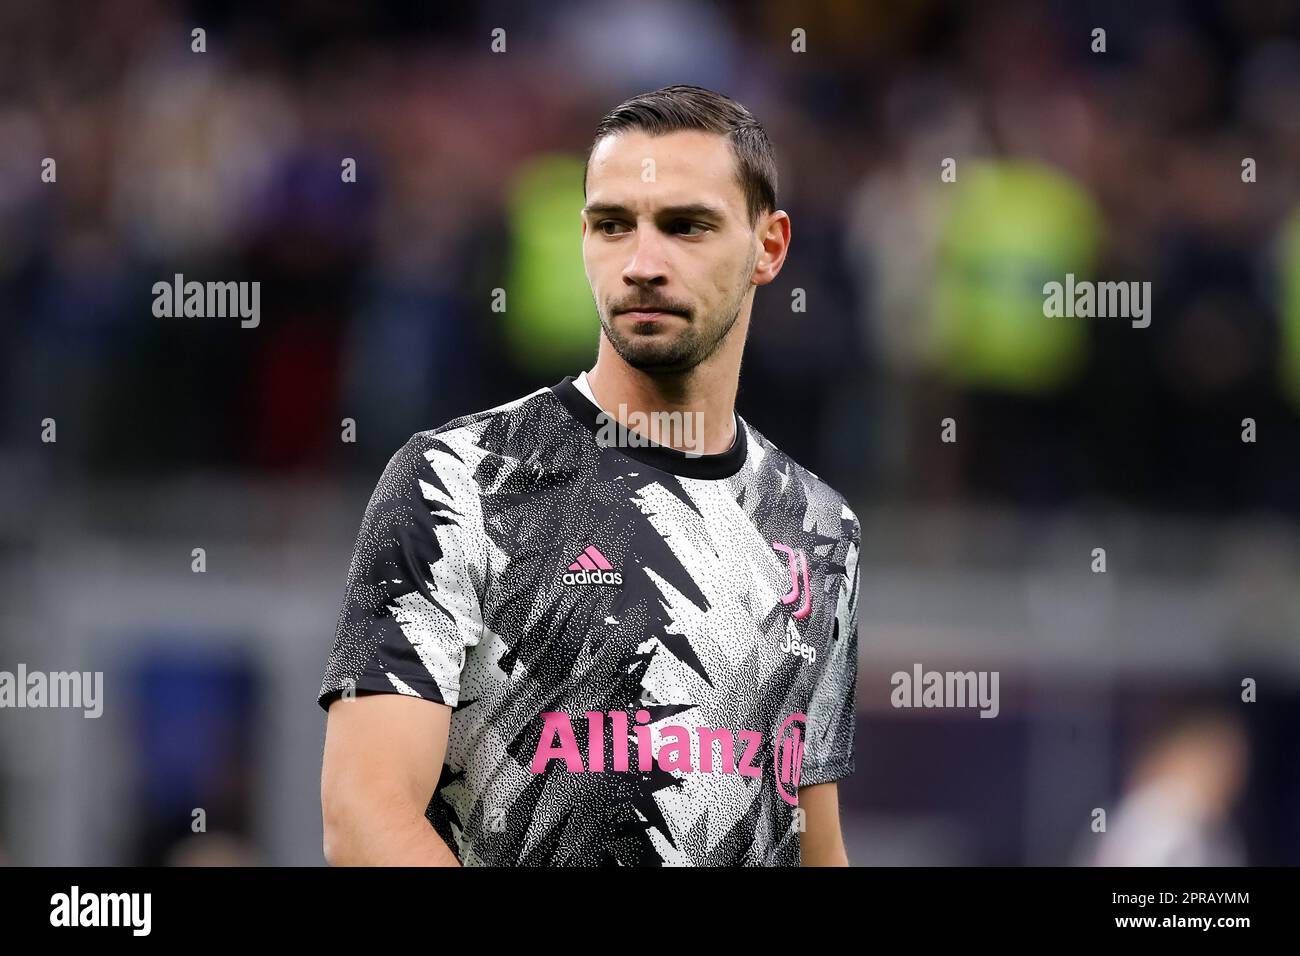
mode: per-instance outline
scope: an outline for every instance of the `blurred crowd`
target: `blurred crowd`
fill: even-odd
[[[732,93],[765,123],[780,153],[780,204],[793,215],[792,253],[777,283],[758,292],[740,409],[758,428],[851,494],[1007,501],[1046,508],[1099,500],[1189,511],[1300,510],[1300,483],[1289,479],[1300,416],[1300,5],[1286,3],[1022,4],[655,4],[470,5],[456,11],[304,1],[284,6],[131,1],[111,4],[6,4],[0,14],[0,443],[6,456],[33,456],[43,418],[59,422],[57,467],[94,474],[164,474],[209,469],[315,475],[324,469],[370,475],[411,432],[511,398],[591,365],[597,324],[579,252],[580,169],[595,121],[629,94],[678,81]],[[256,330],[218,319],[155,319],[149,289],[178,272],[188,279],[261,281],[263,322]],[[1122,319],[1044,318],[1042,285],[1066,277],[1152,282],[1151,327],[1138,330]],[[340,442],[342,418],[357,420],[357,445]],[[939,442],[942,419],[956,421],[957,443]],[[56,182],[41,181],[43,158],[56,159]],[[1256,421],[1257,441],[1242,442],[1243,418]],[[805,290],[807,312],[790,309],[792,290]],[[343,160],[355,160],[356,182],[343,182]]]

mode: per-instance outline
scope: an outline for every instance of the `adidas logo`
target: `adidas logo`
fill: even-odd
[[[588,546],[569,567],[562,580],[565,585],[623,585],[621,572],[613,570],[611,563],[595,546]]]

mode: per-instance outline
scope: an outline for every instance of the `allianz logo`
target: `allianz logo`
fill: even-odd
[[[530,767],[532,774],[545,773],[554,761],[571,773],[648,772],[657,767],[667,772],[736,774],[755,778],[763,776],[762,767],[754,765],[764,739],[759,731],[669,724],[659,729],[660,746],[657,753],[652,749],[650,712],[642,707],[634,713],[634,724],[626,711],[586,711],[588,748],[585,754],[578,741],[568,712],[542,712],[544,724]],[[798,804],[798,788],[804,752],[805,714],[795,712],[786,717],[772,738],[772,773],[780,798],[793,807]],[[607,722],[610,740],[608,765],[605,742]],[[636,758],[630,755],[630,739],[636,740]],[[699,755],[699,767],[692,764],[692,749]]]

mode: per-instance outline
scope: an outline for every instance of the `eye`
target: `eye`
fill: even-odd
[[[620,233],[612,232],[606,227],[613,226],[617,227],[625,225],[617,220],[607,219],[599,221],[596,225],[596,229],[604,235],[610,236]]]
[[[679,230],[683,228],[692,229],[692,228],[701,230],[701,232],[705,231],[709,228],[705,224],[687,220],[677,220],[674,224],[674,229]],[[698,235],[699,233],[693,234]]]

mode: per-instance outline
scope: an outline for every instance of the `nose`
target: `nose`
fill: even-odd
[[[641,286],[650,285],[660,285],[667,281],[667,264],[661,239],[652,225],[643,224],[638,226],[636,233],[632,241],[631,257],[623,269],[623,280],[628,284]]]

